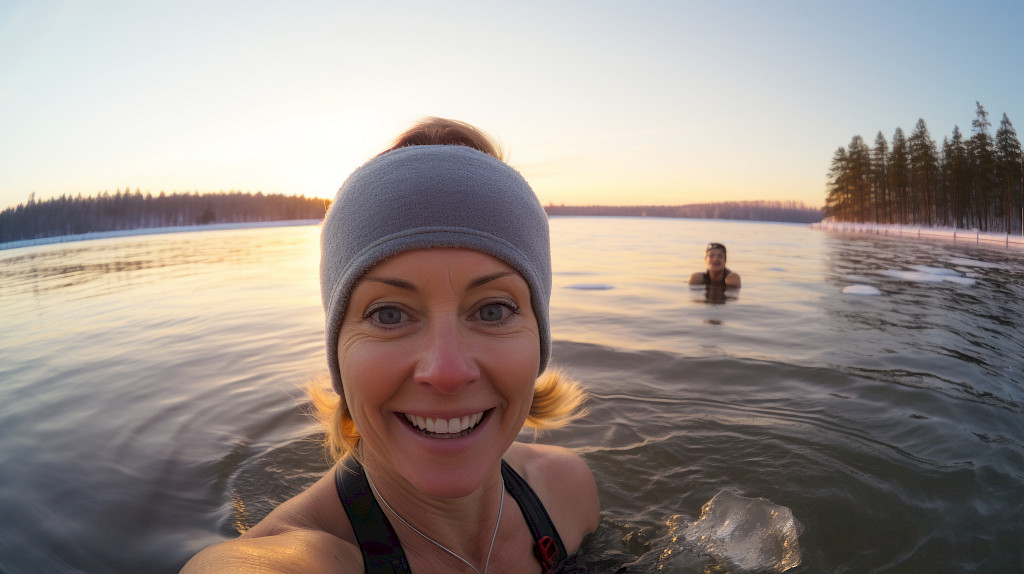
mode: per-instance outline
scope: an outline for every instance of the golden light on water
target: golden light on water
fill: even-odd
[[[253,522],[247,510],[245,502],[241,497],[236,494],[232,496],[232,523],[236,531],[241,534],[246,532],[250,528],[250,524]]]

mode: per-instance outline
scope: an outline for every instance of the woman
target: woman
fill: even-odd
[[[500,160],[498,147],[471,125],[430,117],[403,134],[392,147],[354,172],[339,191],[322,228],[321,288],[327,323],[327,355],[334,393],[310,388],[319,417],[327,426],[327,444],[339,464],[307,490],[286,502],[237,539],[206,548],[186,565],[184,572],[477,572],[575,572],[575,551],[600,522],[594,477],[583,460],[565,448],[514,442],[525,424],[539,429],[560,426],[580,415],[584,394],[577,384],[556,372],[545,372],[551,348],[548,312],[551,284],[549,237],[546,214],[524,178]]]
[[[726,247],[720,243],[712,242],[707,245],[705,257],[706,271],[693,273],[689,281],[689,285],[704,285],[722,287],[741,287],[741,279],[739,275],[725,267],[726,261]]]

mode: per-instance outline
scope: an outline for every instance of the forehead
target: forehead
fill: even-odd
[[[714,248],[706,251],[706,255],[709,255],[713,253],[719,253],[723,255],[724,257],[725,253],[726,252],[722,249],[718,248]]]

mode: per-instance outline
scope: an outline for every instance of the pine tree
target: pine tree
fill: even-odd
[[[995,149],[997,169],[996,176],[998,187],[1002,193],[1002,201],[1004,216],[1004,228],[1009,234],[1016,224],[1015,220],[1017,215],[1021,216],[1021,230],[1024,235],[1024,212],[1022,208],[1024,204],[1024,155],[1014,128],[1005,112],[995,136]]]
[[[834,153],[828,174],[828,193],[823,211],[823,217],[831,217],[840,221],[850,221],[848,193],[848,156],[844,147],[839,147]]]
[[[969,215],[971,207],[971,181],[970,164],[967,147],[962,134],[958,126],[954,126],[948,157],[948,180],[949,194],[953,208],[953,218],[954,226],[960,228],[968,227],[968,222],[972,220]]]
[[[915,222],[925,224],[930,226],[934,224],[935,216],[935,194],[938,176],[938,157],[935,141],[931,138],[924,120],[919,119],[912,134],[908,140],[908,145],[910,169],[909,174],[910,209]]]
[[[901,128],[897,127],[892,140],[892,150],[889,155],[889,188],[893,198],[893,203],[896,213],[895,221],[901,224],[908,224],[908,200],[909,168],[909,155],[907,141]]]
[[[973,135],[967,143],[969,161],[971,176],[971,193],[976,220],[979,229],[986,231],[990,229],[992,224],[994,200],[996,195],[994,187],[995,156],[992,138],[988,131],[992,124],[988,121],[988,113],[978,101],[977,105],[976,118],[972,122],[972,129]]]
[[[889,146],[884,134],[880,130],[876,136],[874,146],[871,151],[871,166],[873,193],[875,200],[875,222],[891,223],[892,219],[889,194],[888,165]]]
[[[870,151],[860,135],[854,135],[847,150],[847,172],[852,204],[855,210],[855,221],[866,221],[869,211],[869,205],[872,200],[870,196],[871,184],[871,164]]]

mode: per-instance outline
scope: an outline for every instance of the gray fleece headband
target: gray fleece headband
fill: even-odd
[[[540,372],[546,368],[550,354],[549,302],[552,283],[548,221],[541,204],[524,178],[511,167],[491,156],[468,147],[449,145],[408,146],[379,155],[352,173],[340,189],[323,222],[321,236],[321,294],[326,316],[326,350],[333,387],[341,395],[342,388],[337,348],[339,332],[352,289],[364,273],[382,260],[406,251],[424,248],[467,248],[493,256],[515,269],[527,282],[540,333]]]

